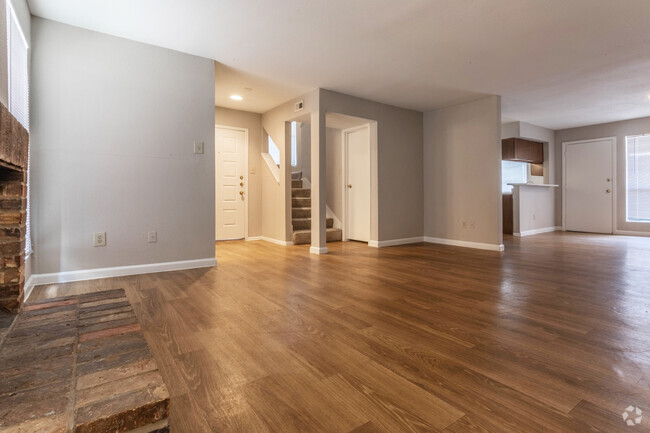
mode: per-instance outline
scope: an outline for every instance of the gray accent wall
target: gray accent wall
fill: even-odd
[[[422,156],[423,122],[422,113],[347,95],[327,90],[321,90],[320,109],[326,112],[335,113],[376,121],[377,147],[377,173],[370,174],[377,179],[378,204],[374,205],[371,200],[371,212],[376,212],[378,225],[376,234],[371,233],[371,238],[380,241],[418,237],[422,237],[423,219],[423,175]],[[371,160],[374,156],[371,147]],[[371,141],[373,132],[371,128]]]
[[[501,118],[500,97],[492,96],[483,99],[424,113],[424,236],[464,242],[471,242],[498,246],[502,244],[501,159]]]
[[[595,139],[609,137],[616,137],[617,148],[616,155],[616,181],[617,201],[616,205],[617,221],[617,230],[624,231],[650,232],[650,224],[626,221],[626,205],[625,192],[626,188],[625,157],[625,137],[650,133],[650,117],[588,126],[555,131],[555,138],[556,145],[555,160],[556,171],[555,176],[557,182],[563,185],[562,170],[562,143],[566,142]],[[556,195],[556,225],[562,226],[562,197],[563,191],[561,187]]]
[[[33,271],[38,274],[142,264],[214,258],[215,219],[214,124],[214,61],[41,19],[34,18],[32,24],[32,115],[31,119],[33,223],[35,249]],[[93,233],[106,231],[107,247],[93,247]],[[193,154],[193,141],[205,142],[205,154]],[[158,243],[147,243],[147,231],[158,231]]]

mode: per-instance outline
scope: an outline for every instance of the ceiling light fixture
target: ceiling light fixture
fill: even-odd
[[[230,99],[237,101],[239,101],[243,100],[243,97],[239,95],[234,94],[230,96]]]

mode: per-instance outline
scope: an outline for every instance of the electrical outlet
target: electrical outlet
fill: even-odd
[[[468,225],[466,221],[462,221],[461,224],[462,228],[467,229],[468,227]]]
[[[95,247],[106,246],[106,232],[95,232],[93,236],[93,244]]]
[[[153,243],[157,242],[157,232],[155,231],[149,231],[148,234],[148,241],[149,243]]]
[[[533,214],[533,220],[536,220],[536,214]]]
[[[256,174],[256,167],[254,166],[250,168],[250,174]]]
[[[195,141],[194,144],[194,153],[197,154],[203,154],[204,152],[204,143]]]

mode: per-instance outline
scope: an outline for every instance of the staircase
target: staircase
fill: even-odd
[[[292,218],[293,234],[292,236],[294,245],[307,244],[311,244],[311,190],[307,188],[303,188],[303,183],[301,179],[302,172],[292,173]],[[342,233],[341,229],[333,228],[333,218],[326,218],[326,242],[341,241],[342,237]]]

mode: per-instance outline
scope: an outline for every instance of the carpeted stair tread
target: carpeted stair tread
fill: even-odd
[[[293,241],[294,245],[309,244],[311,243],[311,230],[298,230],[293,232]],[[337,228],[326,228],[326,242],[342,241],[342,230]]]
[[[299,230],[307,230],[311,229],[311,218],[307,217],[302,218],[293,218],[292,223],[294,231]],[[334,222],[333,218],[326,218],[326,228],[333,228],[333,222]]]

